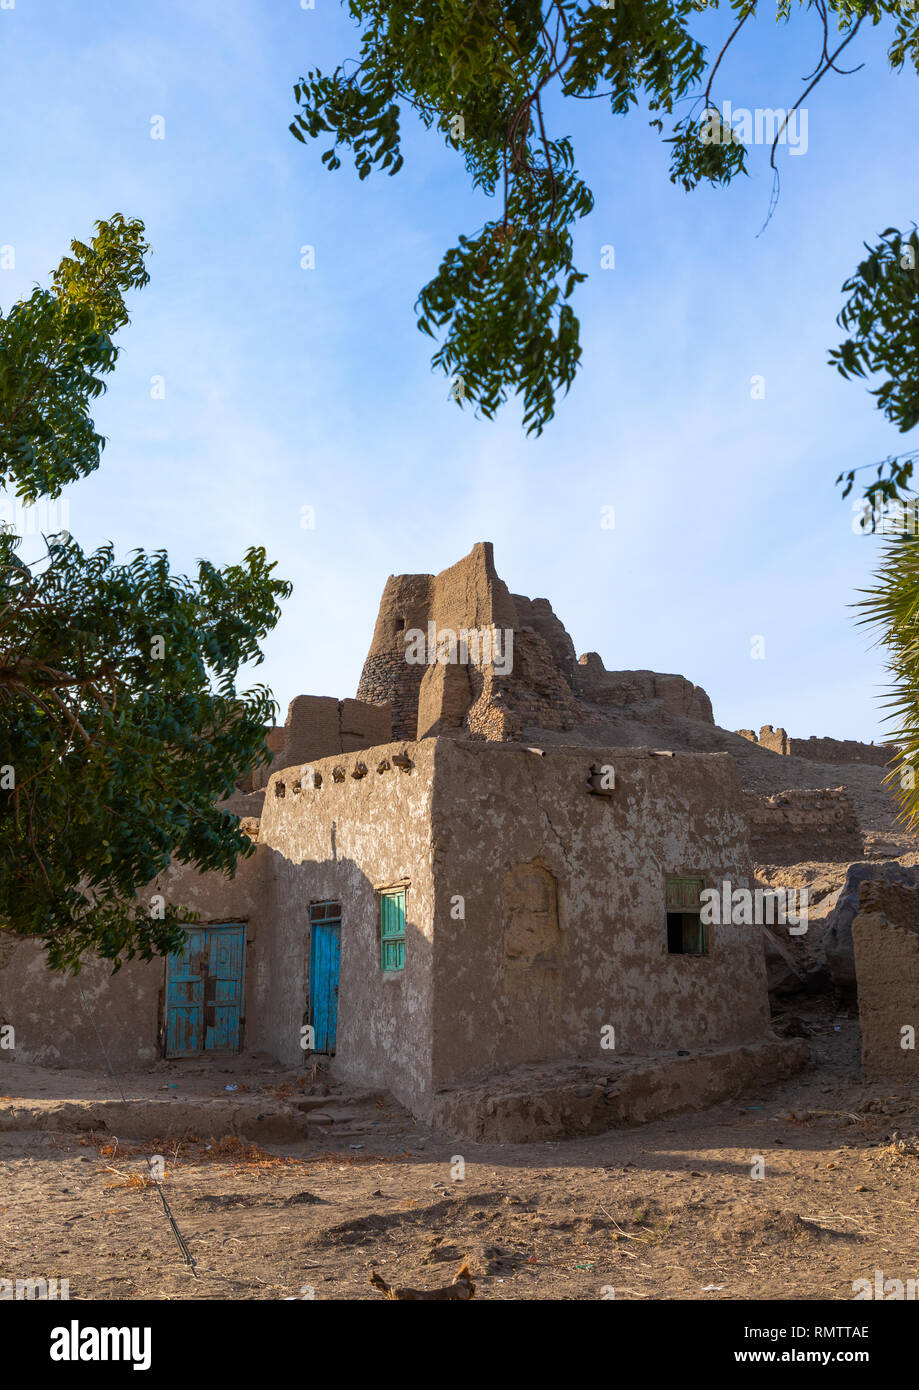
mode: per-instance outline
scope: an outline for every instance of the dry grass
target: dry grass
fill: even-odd
[[[894,1166],[899,1166],[910,1159],[919,1159],[919,1134],[901,1135],[898,1131],[894,1131],[891,1136],[891,1142],[880,1149],[879,1154]]]
[[[211,1137],[206,1141],[197,1135],[186,1134],[180,1137],[158,1138],[132,1143],[91,1133],[75,1139],[80,1146],[95,1147],[100,1158],[109,1160],[169,1156],[172,1176],[176,1176],[175,1170],[181,1167],[211,1164],[225,1166],[244,1176],[287,1169],[302,1171],[332,1166],[352,1168],[402,1162],[413,1156],[408,1153],[389,1155],[348,1151],[329,1150],[302,1157],[272,1153],[253,1142],[236,1135],[226,1135],[218,1139]],[[126,1174],[124,1185],[137,1187],[150,1185],[154,1180],[139,1178],[128,1181]],[[111,1164],[105,1164],[105,1171],[119,1173]]]
[[[280,1099],[286,1099],[302,1094],[311,1083],[309,1078],[305,1076],[295,1081],[286,1081],[276,1086],[269,1086],[265,1087],[266,1092]]]
[[[121,1189],[140,1190],[156,1186],[156,1181],[152,1176],[139,1173],[126,1173],[109,1165],[105,1170],[118,1176],[119,1181],[105,1184],[104,1191]],[[164,1173],[164,1177],[168,1176],[168,1169]]]

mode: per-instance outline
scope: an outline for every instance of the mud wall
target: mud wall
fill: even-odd
[[[759,736],[751,729],[735,730],[738,735],[764,748],[786,756],[792,756],[829,764],[859,763],[877,766],[887,766],[896,751],[892,746],[861,743],[855,740],[841,740],[812,736],[806,739],[791,738],[784,729],[767,725],[760,728]]]
[[[541,758],[523,748],[478,745],[471,741],[438,740],[434,782],[434,870],[437,894],[434,923],[434,1087],[523,1063],[569,1058],[603,1061],[602,1029],[614,1026],[617,1053],[751,1042],[766,1036],[768,1008],[760,927],[710,926],[707,956],[668,955],[664,876],[698,874],[712,887],[729,878],[736,888],[752,883],[747,826],[735,765],[728,754],[653,757],[645,750],[553,750]],[[609,798],[589,795],[587,784],[591,763],[614,764],[617,788]]]
[[[863,851],[862,837],[853,796],[845,787],[815,789],[791,789],[766,797],[750,792],[745,793],[745,805],[750,822],[751,846],[755,861],[770,863],[796,863],[806,859],[825,860],[851,860],[860,858]]]
[[[263,790],[275,772],[321,758],[372,747],[389,741],[392,735],[392,712],[389,704],[372,704],[353,699],[338,700],[333,697],[299,695],[291,701],[284,726],[269,731],[268,742],[274,754],[271,764],[254,769],[240,786],[247,792]]]
[[[111,963],[94,957],[87,960],[77,978],[48,970],[43,949],[36,943],[6,941],[0,963],[0,1023],[11,1023],[15,1030],[15,1050],[0,1049],[0,1061],[105,1070],[105,1058],[80,992],[82,988],[112,1066],[119,1071],[148,1066],[162,1055],[165,994],[165,960],[128,961],[113,975]],[[140,896],[161,892],[168,902],[200,912],[200,923],[245,922],[247,926],[245,997],[242,1038],[246,1046],[246,1016],[252,1019],[260,938],[264,929],[262,871],[266,857],[259,847],[253,856],[239,862],[234,880],[215,873],[199,874],[187,866],[174,865]]]
[[[491,543],[478,543],[462,561],[437,575],[390,576],[385,588],[371,646],[357,691],[360,701],[389,701],[393,709],[392,736],[413,739],[461,727],[474,736],[493,742],[516,738],[528,726],[562,731],[584,722],[571,687],[576,663],[572,641],[546,599],[512,595],[495,570]],[[439,672],[429,650],[429,665],[406,661],[406,633],[415,630],[428,634],[430,625],[434,633],[470,631],[512,633],[511,669],[505,669],[505,662],[468,662],[460,674]]]
[[[915,1081],[919,1075],[919,890],[895,884],[869,880],[859,890],[859,911],[852,924],[862,1043],[862,1069],[865,1080],[888,1078]]]
[[[309,907],[312,902],[340,901],[342,912],[336,1071],[345,1079],[387,1089],[418,1112],[430,1104],[431,1078],[433,884],[430,823],[434,752],[439,739],[413,745],[395,744],[375,748],[365,761],[358,755],[314,761],[310,780],[321,779],[321,786],[301,786],[300,769],[294,768],[273,777],[267,791],[260,829],[261,842],[270,855],[268,909],[274,927],[263,963],[267,1007],[259,1010],[258,1045],[290,1065],[302,1059],[300,1028],[309,1021]],[[380,912],[378,887],[406,884],[406,964],[402,972],[383,972],[380,959]],[[410,766],[402,769],[392,760],[405,750]]]
[[[581,656],[575,669],[574,687],[582,698],[596,705],[611,707],[641,718],[643,712],[688,717],[713,726],[714,720],[711,702],[705,691],[680,675],[657,673],[645,670],[627,671],[607,671],[598,652],[587,652]]]
[[[788,739],[790,755],[828,764],[841,763],[867,764],[882,767],[887,765],[894,755],[895,750],[891,746],[860,743],[854,740],[841,740],[812,736],[806,739],[792,738]]]

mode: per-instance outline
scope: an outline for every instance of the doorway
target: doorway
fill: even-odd
[[[310,1021],[314,1031],[313,1052],[334,1055],[336,1045],[341,942],[341,907],[339,902],[324,902],[310,905],[310,950],[309,973]]]
[[[224,1056],[240,1050],[244,968],[245,924],[231,923],[188,928],[183,950],[167,957],[166,988],[166,1056],[170,1058],[194,1057],[206,1053]]]

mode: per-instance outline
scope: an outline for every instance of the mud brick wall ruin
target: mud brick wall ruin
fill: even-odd
[[[806,739],[793,738],[789,739],[790,755],[826,763],[861,763],[884,767],[891,761],[894,751],[890,746],[860,743],[854,740],[841,740],[812,736]]]
[[[357,692],[358,701],[379,705],[389,703],[392,708],[392,733],[394,738],[415,738],[419,692],[426,666],[406,662],[405,632],[414,629],[426,630],[433,602],[434,575],[402,575],[389,577],[384,589],[370,650],[364,665]]]
[[[812,736],[806,739],[789,737],[785,729],[766,725],[761,727],[759,735],[748,729],[735,730],[737,734],[761,747],[785,756],[792,756],[829,764],[861,763],[876,766],[886,766],[892,759],[896,749],[889,745],[866,744],[855,740],[842,740]]]
[[[437,575],[392,575],[385,586],[373,638],[358,687],[359,701],[391,704],[393,737],[409,739],[457,730],[492,741],[514,739],[528,726],[562,731],[585,721],[571,684],[577,664],[572,641],[547,600],[511,594],[495,570],[491,543],[478,543],[464,560]],[[497,660],[421,664],[407,660],[408,633],[476,633],[498,634]],[[510,670],[501,670],[510,633]]]
[[[582,699],[596,705],[627,711],[653,706],[663,714],[681,716],[714,725],[714,718],[711,703],[705,691],[681,676],[644,671],[607,671],[601,658],[595,651],[580,656],[575,675],[575,686]]]
[[[919,1036],[919,889],[875,880],[863,883],[859,891],[859,910],[852,925],[862,1042],[862,1073],[865,1080],[892,1078],[915,1081],[919,1075],[919,1047],[903,1046]],[[903,1030],[912,1028],[916,1031],[912,1038]]]
[[[391,712],[388,704],[375,705],[352,699],[338,700],[332,697],[299,695],[290,703],[285,725],[268,730],[267,743],[274,756],[270,764],[255,768],[239,788],[245,792],[260,791],[266,787],[270,777],[277,771],[323,758],[389,742],[391,735]]]
[[[527,727],[564,731],[585,721],[573,691],[561,672],[554,656],[545,639],[536,631],[521,627],[514,632],[513,673],[503,677],[492,671],[486,671],[478,698],[470,708],[468,718],[468,731],[494,741],[516,737]]]
[[[609,672],[595,651],[578,658],[571,638],[547,599],[511,594],[495,570],[491,543],[479,543],[464,560],[437,575],[392,575],[385,587],[372,642],[358,688],[358,699],[371,703],[387,701],[393,709],[392,737],[413,739],[454,730],[493,742],[525,738],[527,729],[562,732],[603,720],[604,709],[674,715],[715,724],[707,693],[682,677],[645,671]],[[512,667],[503,671],[501,660],[470,662],[462,667],[434,663],[426,666],[406,661],[408,632],[478,631],[512,634]]]
[[[272,762],[255,770],[238,785],[242,794],[262,793],[271,775],[286,768],[400,739],[407,741],[449,733],[495,742],[518,741],[541,731],[562,732],[605,721],[611,713],[625,712],[639,721],[648,716],[680,716],[715,726],[707,693],[682,677],[645,671],[609,672],[596,651],[577,657],[572,639],[546,599],[511,593],[495,571],[492,545],[478,542],[464,559],[438,574],[394,575],[387,580],[355,700],[301,695],[291,702],[285,726],[266,731]],[[469,633],[468,651],[459,650],[458,659],[438,660],[442,652],[449,654],[450,635],[458,639]]]
[[[768,863],[794,863],[804,859],[829,860],[858,859],[863,851],[862,837],[853,796],[845,787],[818,789],[791,789],[766,797],[746,792],[746,806],[750,827],[752,853],[756,861]]]

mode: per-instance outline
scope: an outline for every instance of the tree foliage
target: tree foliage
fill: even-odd
[[[906,235],[893,228],[886,229],[875,247],[865,247],[869,254],[842,288],[849,297],[839,316],[839,324],[850,335],[829,357],[844,377],[883,378],[872,390],[877,399],[877,406],[897,429],[904,433],[919,423],[919,236],[915,227]]]
[[[889,710],[888,718],[893,726],[891,738],[897,745],[897,753],[886,779],[899,805],[902,821],[912,831],[919,831],[919,539],[913,524],[887,544],[873,584],[859,601],[863,622],[874,628],[887,650],[892,689],[885,702]],[[915,523],[916,513],[914,506],[905,509]]]
[[[892,740],[899,747],[888,781],[901,808],[903,821],[913,830],[919,829],[919,551],[919,502],[911,488],[916,449],[876,464],[876,474],[862,491],[873,516],[883,515],[893,523],[881,529],[900,533],[885,546],[875,581],[859,602],[863,622],[874,628],[887,649],[893,685],[888,701]],[[903,434],[919,425],[919,238],[915,225],[908,234],[891,227],[885,230],[842,289],[849,296],[839,316],[839,325],[851,335],[829,355],[842,376],[877,383],[868,387],[884,416]],[[857,469],[852,469],[838,477],[846,497],[854,486]]]
[[[236,818],[215,807],[250,766],[269,760],[264,731],[276,708],[265,687],[237,691],[240,668],[262,661],[260,642],[274,626],[290,585],[276,578],[262,548],[250,548],[241,563],[221,568],[200,560],[196,579],[172,574],[165,552],[138,553],[118,564],[110,545],[87,554],[67,532],[45,538],[41,554],[24,558],[23,541],[9,525],[0,535],[0,930],[42,940],[52,966],[75,969],[90,950],[113,961],[166,952],[180,944],[179,924],[190,917],[181,904],[136,897],[172,860],[233,874],[238,857],[253,851]],[[20,496],[56,495],[64,484],[97,468],[102,445],[89,411],[118,355],[110,336],[128,320],[123,294],[147,283],[142,224],[117,217],[100,224],[90,246],[76,242],[46,291],[39,289],[0,319],[0,455],[6,485],[15,484]]]
[[[144,225],[119,216],[97,224],[96,235],[89,245],[74,240],[71,255],[60,262],[49,290],[37,286],[29,298],[14,305],[0,322],[0,488],[14,486],[18,496],[30,502],[41,496],[56,497],[65,485],[98,468],[104,441],[93,425],[89,406],[106,390],[102,377],[113,370],[118,354],[111,336],[128,322],[123,293],[146,285]]]
[[[689,190],[701,183],[724,184],[746,170],[746,148],[720,117],[714,85],[733,44],[757,14],[757,0],[610,0],[609,4],[572,0],[348,0],[348,10],[360,29],[359,58],[327,74],[312,69],[294,87],[298,110],[290,129],[300,141],[331,136],[321,161],[334,171],[348,148],[362,180],[377,167],[395,175],[402,166],[401,125],[406,108],[463,158],[473,186],[498,200],[497,215],[446,253],[436,276],[421,290],[416,303],[419,329],[444,334],[432,364],[457,380],[452,394],[460,405],[469,400],[487,418],[513,393],[522,396],[526,430],[538,435],[553,415],[558,394],[571,388],[581,356],[578,322],[570,300],[586,275],[573,262],[573,227],[593,208],[593,194],[577,172],[571,139],[550,131],[549,98],[605,101],[614,116],[624,116],[641,104],[658,132],[670,119],[671,180]],[[919,17],[893,0],[802,0],[794,6],[817,14],[816,65],[795,105],[828,73],[842,73],[839,57],[864,22],[893,24],[889,58],[894,68],[919,64]],[[726,42],[712,58],[694,32],[702,11],[727,11]],[[789,20],[793,0],[777,0],[776,19]],[[774,163],[781,129],[769,157]]]

